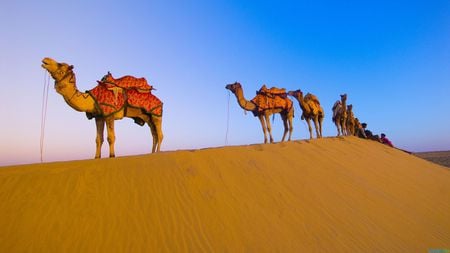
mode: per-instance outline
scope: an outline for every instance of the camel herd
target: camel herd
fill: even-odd
[[[289,136],[288,140],[290,140],[293,131],[292,120],[294,114],[294,110],[293,106],[288,107],[276,104],[268,108],[261,108],[265,105],[257,102],[263,99],[257,99],[258,96],[267,96],[266,100],[278,98],[287,101],[283,104],[292,104],[287,96],[293,97],[297,100],[302,111],[301,119],[307,122],[311,140],[313,137],[311,121],[315,124],[316,138],[322,138],[322,125],[325,114],[318,97],[310,93],[303,95],[303,91],[299,90],[284,92],[278,92],[285,89],[270,88],[269,90],[264,87],[265,92],[258,91],[256,97],[249,101],[244,98],[242,87],[240,83],[236,82],[232,84],[228,84],[225,88],[229,90],[236,96],[238,103],[244,110],[251,111],[260,119],[264,136],[264,143],[267,143],[266,131],[270,137],[270,142],[273,142],[269,117],[273,114],[279,113],[284,123],[284,134],[281,141],[284,141],[286,133],[289,131]],[[332,120],[335,124],[337,129],[337,136],[357,135],[364,131],[358,119],[354,117],[352,104],[347,105],[347,94],[340,95],[341,99],[336,101],[332,108],[333,114]],[[270,93],[272,89],[277,90],[277,93]]]
[[[69,106],[80,112],[85,112],[88,119],[95,118],[97,130],[95,158],[101,158],[101,147],[104,140],[103,133],[106,124],[107,134],[107,140],[110,148],[109,157],[115,157],[114,145],[115,141],[114,121],[127,117],[131,118],[139,125],[147,124],[150,128],[153,139],[152,153],[159,151],[163,137],[162,128],[162,119],[163,105],[161,101],[151,93],[152,87],[148,86],[145,79],[128,76],[117,79],[110,77],[111,81],[100,81],[98,86],[88,92],[81,92],[77,89],[75,73],[73,71],[73,66],[65,63],[60,63],[50,58],[43,58],[42,67],[47,70],[55,81],[55,89],[64,99]],[[260,89],[252,100],[245,99],[242,87],[240,83],[227,84],[225,88],[229,90],[236,96],[238,104],[246,111],[251,111],[260,121],[264,135],[264,143],[274,142],[270,120],[270,116],[277,113],[281,116],[284,127],[284,133],[281,141],[291,140],[293,128],[294,106],[288,96],[296,98],[302,111],[301,119],[307,122],[311,140],[313,136],[311,120],[314,124],[317,139],[322,137],[322,126],[325,113],[318,99],[315,95],[308,93],[305,96],[301,90],[287,91],[283,89],[274,88],[267,89],[265,85]],[[333,115],[332,119],[337,128],[337,135],[355,135],[364,131],[352,111],[352,105],[346,105],[347,95],[343,94],[333,107]],[[107,94],[96,92],[99,90],[104,90]],[[118,80],[127,81],[119,84]]]

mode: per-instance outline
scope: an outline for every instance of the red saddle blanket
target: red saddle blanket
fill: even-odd
[[[110,88],[116,86],[124,89],[128,89],[132,88],[137,89],[141,91],[149,91],[153,90],[153,86],[149,85],[146,79],[142,77],[143,78],[137,78],[129,75],[121,77],[122,78],[115,79],[109,71],[99,82],[100,83],[102,83]]]
[[[119,79],[104,79],[108,76],[112,77],[109,72],[108,75],[103,78],[102,81],[98,81],[98,85],[94,88],[87,92],[93,97],[96,102],[96,105],[102,116],[108,116],[122,109],[126,106],[129,106],[142,109],[145,113],[160,116],[162,115],[162,102],[155,96],[151,92],[152,88],[144,78],[136,78],[129,75]],[[110,82],[114,80],[116,82]]]

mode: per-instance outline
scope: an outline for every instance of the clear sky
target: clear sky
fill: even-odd
[[[46,77],[41,65],[42,58],[47,57],[74,65],[79,90],[84,91],[93,88],[101,77],[109,71],[116,77],[127,75],[145,77],[158,90],[153,93],[164,102],[163,130],[165,137],[161,147],[164,151],[259,143],[264,141],[259,121],[249,113],[245,114],[231,94],[224,88],[226,84],[238,81],[243,85],[245,95],[249,100],[262,85],[283,87],[289,90],[300,89],[318,96],[325,111],[323,136],[336,136],[336,129],[331,120],[331,107],[343,92],[348,94],[348,103],[353,104],[355,115],[375,133],[385,132],[396,146],[413,151],[450,150],[450,4],[449,0],[399,1],[252,1],[218,0],[183,1],[179,0],[117,1],[82,0],[78,1],[39,1],[5,0],[0,2],[0,95],[1,101],[0,166],[7,165],[40,162],[41,111]],[[44,162],[93,158],[95,151],[95,122],[69,107],[55,90],[51,81],[49,94],[44,143]],[[144,154],[150,152],[152,143],[149,129],[135,124],[129,118],[116,122],[116,156]],[[300,108],[295,100],[295,112],[293,139],[305,139],[309,136],[305,122],[300,120]],[[273,124],[274,139],[280,141],[282,134],[281,118],[277,115]],[[105,140],[103,155],[108,155],[108,146]]]

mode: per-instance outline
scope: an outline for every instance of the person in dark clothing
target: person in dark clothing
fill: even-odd
[[[366,123],[362,123],[362,126],[364,130],[365,135],[367,139],[373,139],[373,133],[369,130],[365,128],[367,128],[367,124]]]
[[[380,141],[382,141],[380,142],[387,145],[391,147],[394,147],[392,143],[386,136],[383,132],[381,135]]]

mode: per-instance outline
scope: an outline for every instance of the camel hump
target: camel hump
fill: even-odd
[[[287,96],[286,89],[284,88],[271,87],[269,90],[266,86],[267,85],[263,85],[257,93],[258,94],[260,94],[268,96],[280,96],[284,98],[288,97]]]
[[[106,84],[107,86],[111,85],[119,87],[125,89],[137,89],[140,91],[146,91],[148,92],[154,89],[151,85],[149,85],[146,79],[142,77],[141,78],[137,78],[133,76],[129,75],[124,76],[117,79],[114,78],[110,72],[109,72],[104,76],[99,83]]]
[[[333,111],[338,107],[342,106],[341,105],[341,101],[339,100],[337,100],[334,104],[332,108]]]
[[[320,102],[318,98],[316,98],[318,97],[310,93],[307,93],[304,98],[306,102],[311,101],[312,101],[318,105],[320,106]]]

